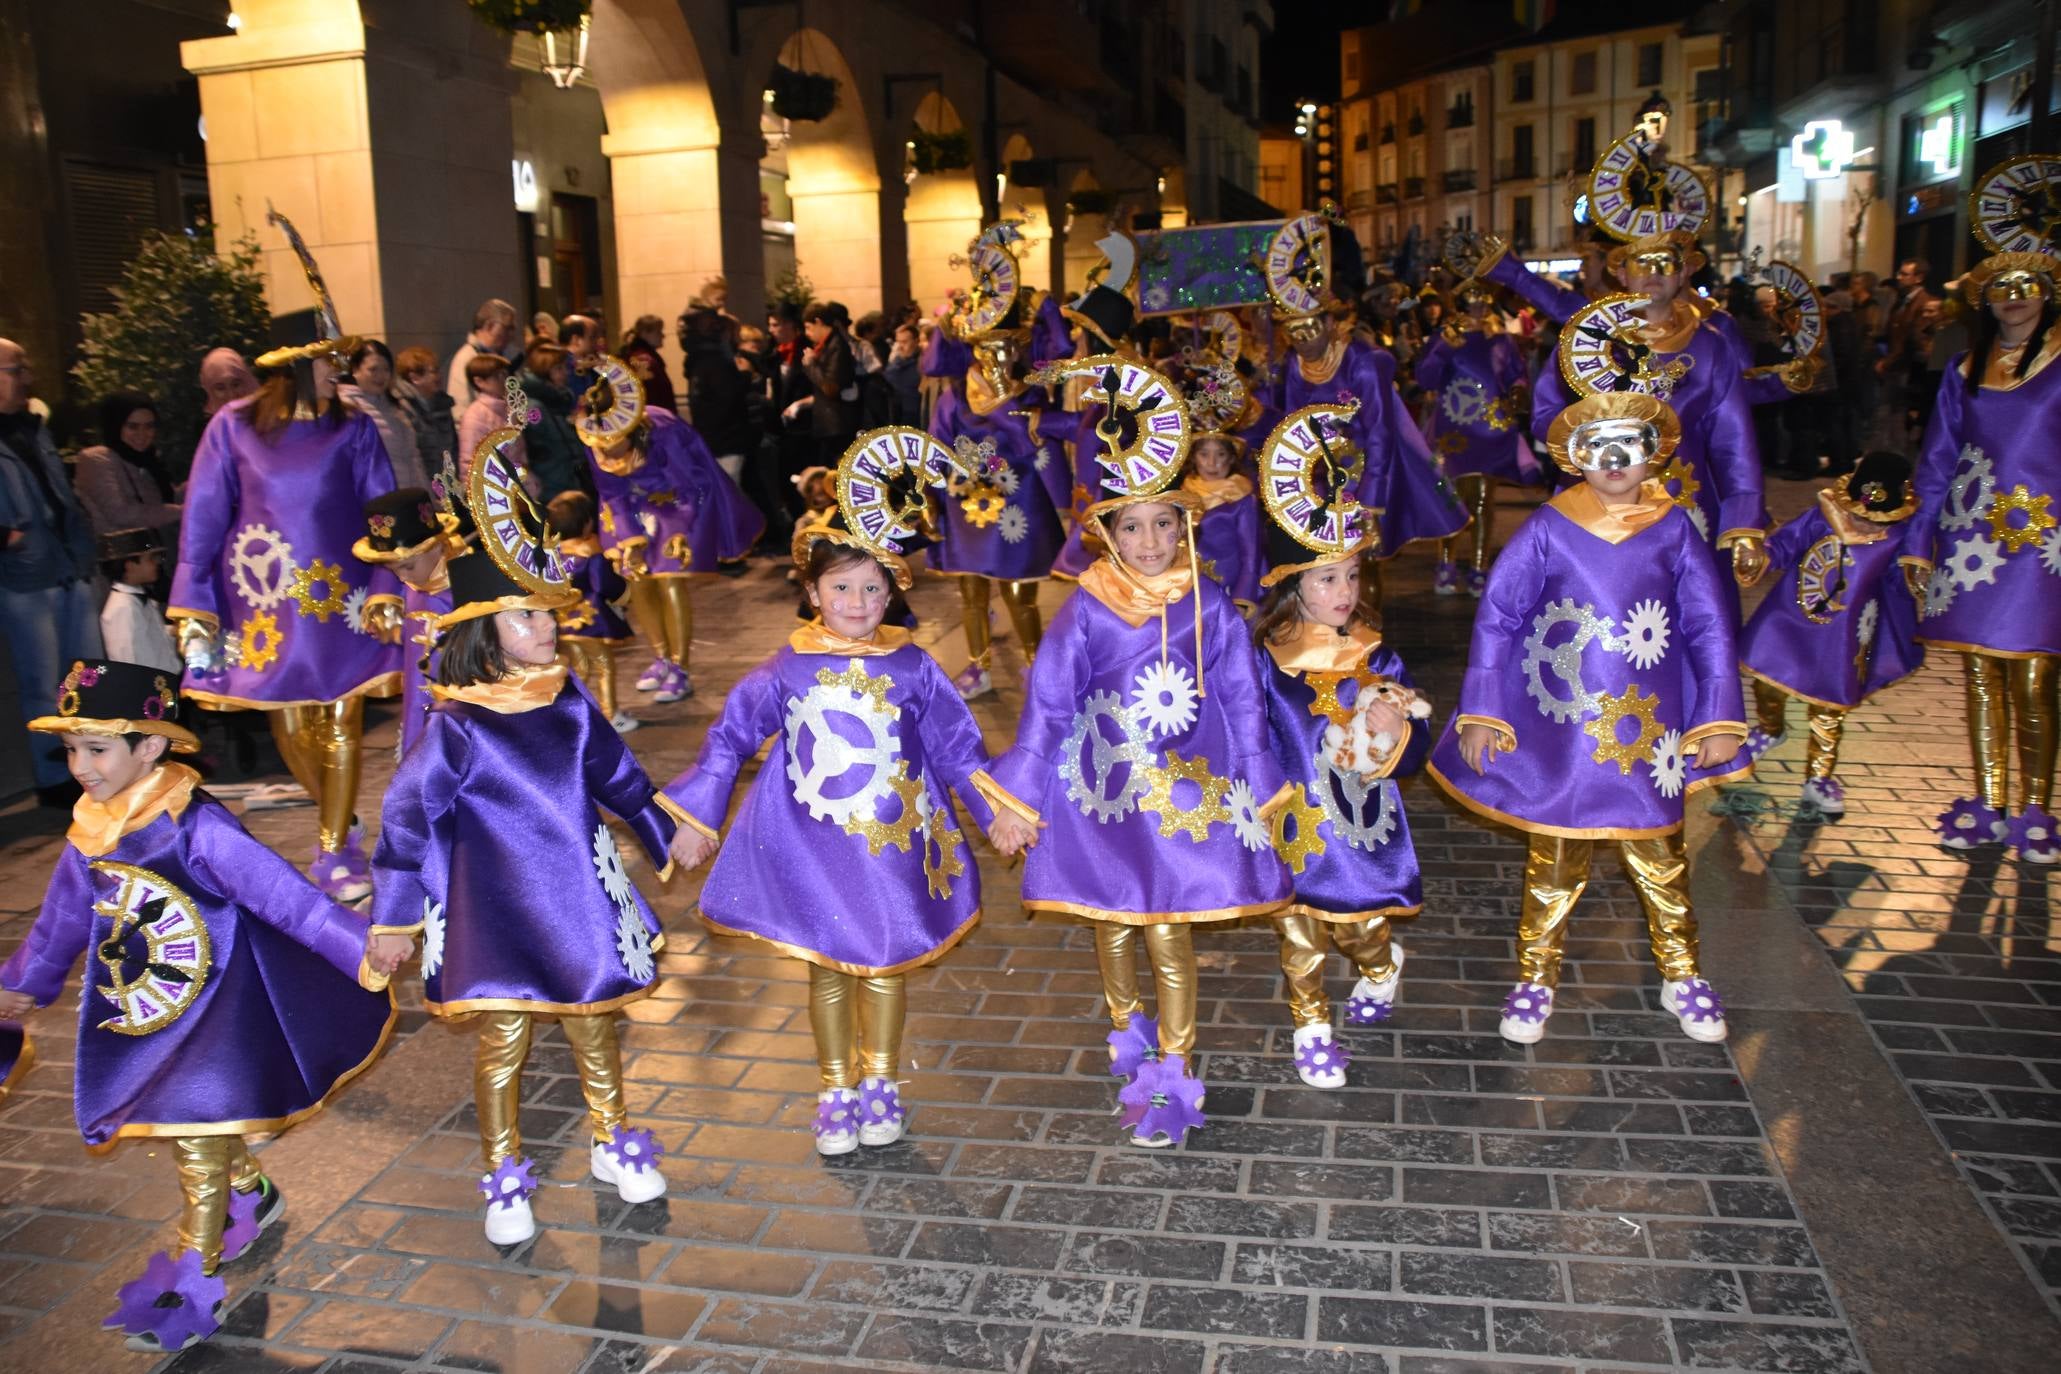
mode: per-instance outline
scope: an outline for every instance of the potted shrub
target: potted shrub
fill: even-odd
[[[775,115],[792,122],[819,122],[827,118],[837,106],[838,82],[830,75],[801,71],[776,63],[768,86],[773,95],[772,105]]]

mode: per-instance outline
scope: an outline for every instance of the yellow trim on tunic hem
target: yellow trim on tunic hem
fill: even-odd
[[[1457,716],[1454,723],[1456,730],[1471,724],[1477,724],[1490,729],[1498,738],[1498,749],[1504,753],[1515,753],[1518,748],[1518,740],[1513,727],[1501,718],[1463,713]]]
[[[1040,813],[1004,788],[984,769],[977,769],[969,778],[975,789],[993,810],[1006,810],[1033,825],[1041,824],[1042,819]]]
[[[155,1123],[128,1123],[119,1128],[113,1138],[101,1144],[86,1146],[89,1153],[99,1154],[109,1152],[124,1139],[195,1137],[282,1132],[320,1112],[347,1086],[381,1057],[391,1040],[398,1020],[398,1010],[388,989],[389,1014],[378,1040],[366,1058],[337,1078],[320,1100],[294,1113],[281,1117],[228,1122],[171,1124]],[[17,1061],[15,1076],[21,1072],[21,1062]]]
[[[653,797],[654,804],[674,819],[677,825],[686,825],[705,837],[720,842],[721,836],[716,830],[710,828],[665,796],[663,792],[656,792]],[[671,870],[673,866],[670,862],[667,867]]]
[[[1525,833],[1570,839],[1609,840],[1629,840],[1654,838],[1674,833],[1682,829],[1686,819],[1670,825],[1641,828],[1600,827],[1596,828],[1565,827],[1527,820],[1499,810],[1466,795],[1432,763],[1427,761],[1425,771],[1460,806],[1481,816]],[[1684,791],[1684,799],[1703,789],[1750,774],[1752,766],[1749,762],[1724,775],[1694,780]]]
[[[269,701],[212,693],[207,690],[181,686],[182,697],[206,709],[274,711],[292,707],[325,705],[359,696],[388,697],[398,694],[402,684],[402,674],[397,671],[380,675],[346,692],[330,698]]]
[[[1307,916],[1321,923],[1332,924],[1359,924],[1376,918],[1409,919],[1421,914],[1422,904],[1402,904],[1352,913],[1336,913],[1301,902],[1292,902],[1271,914],[1273,918],[1298,915]]]
[[[424,1001],[425,1009],[435,1016],[453,1018],[488,1011],[517,1011],[546,1015],[595,1015],[604,1014],[649,996],[658,987],[655,976],[651,985],[617,997],[600,1002],[583,1004],[565,1004],[514,998],[483,998],[444,1003]],[[653,953],[660,952],[661,947],[655,939]]]
[[[834,960],[814,950],[766,936],[725,926],[697,909],[698,918],[717,935],[752,940],[769,945],[789,957],[836,971],[861,977],[879,977],[892,976],[934,962],[942,957],[967,935],[982,917],[982,910],[978,908],[940,943],[925,954],[892,966],[869,966]]]
[[[1287,899],[1237,907],[1187,912],[1136,912],[1109,910],[1068,902],[1024,899],[1022,905],[1027,911],[1075,916],[1088,920],[1114,924],[1137,926],[1161,924],[1195,924],[1234,920],[1249,916],[1277,914]]]
[[[1776,679],[1742,664],[1741,669],[1747,676],[1770,686],[1802,702],[1824,708],[1843,711],[1854,709],[1854,704],[1834,702],[1812,696]]]
[[[2061,650],[2037,650],[2021,651],[1992,648],[1980,645],[1934,639],[1919,634],[1916,641],[1931,647],[2007,659],[2031,659],[2061,657]]]
[[[1712,721],[1684,733],[1681,743],[1685,749],[1689,744],[1697,743],[1720,734],[1736,734],[1743,740],[1749,732],[1749,726],[1743,721]]]

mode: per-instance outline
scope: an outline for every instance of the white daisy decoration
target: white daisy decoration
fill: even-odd
[[[1157,662],[1147,667],[1135,678],[1130,700],[1130,711],[1133,718],[1141,722],[1157,736],[1173,735],[1185,730],[1194,723],[1198,715],[1199,699],[1193,678],[1181,663]]]
[[[421,969],[425,979],[438,974],[442,964],[446,934],[445,906],[425,896],[423,912],[423,941],[421,955]]]
[[[1634,605],[1625,621],[1618,643],[1622,653],[1637,669],[1651,669],[1666,656],[1671,637],[1671,627],[1666,607],[1655,598]]]
[[[1021,475],[1017,469],[1005,464],[994,473],[991,478],[992,484],[1007,497],[1013,498],[1019,489],[1021,482]]]
[[[998,532],[1004,541],[1011,544],[1021,543],[1028,535],[1028,519],[1022,508],[1010,505],[1003,511],[998,523]]]
[[[610,899],[620,908],[634,906],[633,887],[614,837],[605,823],[598,824],[594,837],[592,858],[596,873]]]
[[[1257,852],[1268,847],[1271,842],[1268,826],[1260,819],[1257,799],[1249,783],[1241,777],[1233,782],[1225,797],[1225,803],[1230,813],[1232,827],[1237,838],[1249,851]]]
[[[1052,460],[1052,454],[1049,445],[1041,443],[1036,449],[1033,466],[1036,471],[1042,472],[1048,469]]]
[[[1656,743],[1649,760],[1654,785],[1663,797],[1674,798],[1681,794],[1685,786],[1687,766],[1684,756],[1681,731],[1668,729]]]
[[[641,984],[651,981],[655,967],[650,935],[638,910],[632,905],[619,907],[616,937],[616,951],[625,970],[633,980]]]

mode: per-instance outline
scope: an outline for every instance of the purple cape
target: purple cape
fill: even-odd
[[[1746,733],[1732,616],[1715,562],[1679,507],[1616,545],[1589,533],[1550,503],[1529,516],[1493,565],[1475,622],[1459,707],[1434,749],[1428,771],[1463,805],[1522,830],[1578,838],[1642,838],[1679,829],[1688,791],[1746,770],[1742,762],[1707,771],[1687,763],[1683,749],[1691,733],[1721,724]],[[1480,775],[1466,765],[1458,750],[1458,726],[1470,721],[1499,722],[1515,734],[1516,751],[1500,753]]]
[[[656,576],[715,573],[719,564],[745,557],[764,529],[764,520],[723,472],[694,428],[663,409],[646,409],[651,431],[644,462],[628,475],[608,472],[592,449],[588,455],[597,493],[600,541],[604,552],[642,540],[648,572]]]
[[[1902,555],[1936,565],[1917,635],[1923,643],[1946,649],[1969,649],[2009,656],[2061,653],[2061,527],[2050,522],[2061,518],[2061,363],[2051,362],[2009,391],[1986,387],[1969,396],[1957,357],[1945,374],[1913,477],[1921,507],[1908,523]],[[2050,523],[2037,534],[2019,533],[2033,524],[2027,505],[2045,513]]]
[[[1437,454],[1448,478],[1478,473],[1505,480],[1525,482],[1538,480],[1538,471],[1524,438],[1525,415],[1510,409],[1510,401],[1526,380],[1525,367],[1514,342],[1505,334],[1470,330],[1457,348],[1440,335],[1435,337],[1416,363],[1415,380],[1435,398],[1422,432],[1431,450]]]
[[[603,807],[629,824],[654,867],[664,868],[674,823],[655,803],[651,781],[577,679],[571,676],[551,703],[513,715],[447,699],[438,704],[418,745],[404,758],[388,789],[374,859],[376,921],[382,925],[424,924],[423,963],[428,1009],[443,1016],[486,1009],[597,1014],[647,994],[655,983],[654,952],[663,945],[660,924],[627,874],[612,832],[600,816]]]
[[[181,817],[160,814],[95,861],[68,845],[60,856],[38,917],[25,941],[0,970],[0,985],[48,1005],[64,993],[71,968],[87,955],[76,1055],[75,1114],[83,1138],[96,1147],[122,1137],[237,1134],[280,1130],[313,1112],[382,1049],[394,1015],[391,994],[365,992],[355,981],[369,933],[364,920],[327,899],[294,867],[247,833],[222,805],[197,790]],[[131,993],[124,1006],[104,952],[116,929],[111,907],[125,911],[120,971]],[[147,1028],[136,1034],[108,1029],[109,1022]]]
[[[1770,569],[1781,574],[1740,633],[1740,664],[1747,672],[1811,703],[1845,708],[1854,706],[1922,666],[1924,653],[1916,643],[1917,612],[1897,563],[1903,532],[1897,525],[1881,527],[1884,538],[1872,543],[1844,545],[1821,510],[1815,507],[1782,526],[1767,542]]]
[[[960,388],[940,394],[933,411],[929,432],[949,448],[960,438],[991,441],[1005,468],[992,480],[1006,501],[997,518],[983,527],[968,518],[960,497],[945,489],[935,493],[940,516],[938,544],[928,555],[931,566],[940,572],[983,576],[1004,580],[1040,579],[1049,576],[1065,535],[1064,515],[1068,500],[1068,479],[1060,439],[1041,430],[1061,417],[1044,406],[1042,389],[1032,388],[984,415],[976,412]]]
[[[924,649],[909,643],[885,655],[855,658],[782,649],[745,676],[731,692],[694,765],[666,788],[666,797],[710,831],[720,831],[738,774],[769,736],[775,741],[703,886],[699,906],[704,918],[723,932],[753,935],[798,958],[854,974],[888,974],[933,961],[969,930],[981,913],[976,858],[951,809],[954,791],[983,831],[994,815],[971,781],[988,762],[978,726],[942,670]]]
[[[1196,528],[1197,553],[1202,572],[1224,589],[1234,600],[1247,606],[1256,605],[1261,596],[1260,578],[1266,570],[1259,503],[1256,492],[1210,510],[1198,517]]]
[[[1430,743],[1430,719],[1411,722],[1409,740],[1391,776],[1369,783],[1355,773],[1339,771],[1329,763],[1322,743],[1329,720],[1311,709],[1318,696],[1306,674],[1281,670],[1268,656],[1266,709],[1273,752],[1291,781],[1305,792],[1299,812],[1314,808],[1313,826],[1322,848],[1297,835],[1307,853],[1302,870],[1294,874],[1294,909],[1324,920],[1358,921],[1379,915],[1412,915],[1422,907],[1422,880],[1397,780],[1422,768]],[[1412,686],[1407,669],[1395,651],[1378,644],[1364,657],[1363,670]],[[1334,687],[1339,706],[1349,710],[1358,699],[1358,681],[1347,676]]]
[[[1162,665],[1162,625],[1156,617],[1134,628],[1085,590],[1070,597],[1054,618],[1032,667],[1015,744],[993,769],[997,783],[1037,811],[1047,825],[1025,863],[1023,905],[1129,924],[1215,920],[1273,910],[1290,896],[1290,883],[1258,812],[1286,785],[1265,734],[1259,664],[1243,623],[1225,592],[1206,579],[1167,609]],[[1194,613],[1198,595],[1202,609],[1204,673],[1198,692]]]
[[[196,454],[187,493],[168,614],[195,613],[218,622],[226,644],[220,672],[187,675],[186,694],[205,706],[268,708],[339,700],[356,694],[389,694],[398,686],[402,651],[366,633],[363,610],[369,597],[400,595],[400,583],[386,567],[369,567],[354,556],[353,543],[364,534],[363,506],[393,488],[392,467],[372,419],[353,411],[335,428],[322,421],[293,421],[267,441],[259,437],[250,423],[250,400],[233,402],[209,421]]]

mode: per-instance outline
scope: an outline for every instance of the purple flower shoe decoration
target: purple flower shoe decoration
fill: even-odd
[[[613,1184],[623,1201],[636,1205],[664,1196],[667,1185],[657,1163],[666,1151],[651,1131],[631,1127],[625,1123],[614,1128],[608,1141],[594,1144],[590,1158],[590,1175],[600,1181]]]
[[[1978,798],[1963,798],[1957,800],[1937,817],[1938,832],[1945,847],[1956,849],[1971,849],[2003,838],[2005,826],[2002,814]]]
[[[1714,1043],[1725,1039],[1728,1032],[1723,1001],[1711,984],[1700,977],[1665,984],[1662,1004],[1677,1017],[1685,1033],[1697,1040]]]
[[[2052,813],[2042,806],[2032,805],[2008,822],[2005,831],[2006,843],[2017,850],[2021,859],[2034,863],[2051,864],[2061,860],[2061,829]]]
[[[1383,1023],[1392,1015],[1400,989],[1400,978],[1406,954],[1400,944],[1392,944],[1391,951],[1395,972],[1387,979],[1377,982],[1364,976],[1357,981],[1345,1007],[1344,1021],[1347,1026],[1365,1026]]]
[[[1297,1029],[1296,1038],[1295,1067],[1303,1082],[1313,1087],[1332,1088],[1344,1086],[1345,1071],[1351,1057],[1347,1047],[1333,1038],[1328,1024]]]
[[[1447,562],[1439,562],[1436,566],[1433,590],[1436,595],[1449,596],[1458,594],[1460,590],[1460,571],[1457,563]]]
[[[1554,993],[1549,987],[1521,981],[1506,996],[1502,1005],[1499,1032],[1506,1040],[1523,1044],[1535,1043],[1543,1038],[1546,1021],[1553,1009]]]
[[[1756,761],[1764,754],[1783,743],[1786,737],[1784,734],[1771,734],[1758,727],[1754,727],[1747,734],[1741,751],[1749,761]]]
[[[620,1172],[643,1172],[654,1168],[665,1152],[663,1144],[650,1131],[625,1125],[616,1126],[609,1140],[599,1146]]]
[[[483,1176],[477,1187],[492,1207],[507,1208],[526,1201],[539,1187],[534,1161],[522,1156],[513,1156],[506,1159],[491,1172]]]
[[[1188,1130],[1204,1125],[1206,1119],[1201,1109],[1205,1093],[1204,1084],[1188,1076],[1182,1055],[1171,1055],[1141,1064],[1133,1081],[1120,1093],[1121,1124],[1132,1130],[1132,1144],[1157,1149],[1181,1142]]]
[[[1484,571],[1470,569],[1465,573],[1466,592],[1469,597],[1479,599],[1484,595],[1486,583],[1486,575]]]
[[[857,1112],[859,1141],[861,1145],[876,1147],[895,1143],[902,1137],[908,1114],[899,1097],[898,1086],[893,1080],[869,1076],[861,1082]]]
[[[218,1331],[226,1286],[223,1280],[203,1274],[201,1255],[189,1249],[174,1259],[165,1251],[151,1255],[141,1276],[117,1290],[118,1309],[103,1321],[104,1328],[123,1330],[129,1348],[146,1353],[175,1352],[189,1348]]]
[[[341,904],[350,904],[369,896],[372,890],[370,865],[364,846],[362,829],[355,824],[348,833],[341,849],[333,852],[322,850],[319,845],[308,870],[309,876],[327,897]]]
[[[1801,795],[1803,803],[1825,815],[1834,817],[1843,815],[1845,811],[1843,785],[1830,776],[1823,778],[1811,778],[1802,785]]]
[[[257,1240],[261,1231],[257,1216],[263,1193],[258,1190],[244,1192],[231,1188],[229,1195],[225,1224],[221,1238],[221,1259],[224,1264],[241,1258]]]
[[[1345,1024],[1353,1026],[1370,1026],[1386,1022],[1393,1013],[1394,1000],[1382,1001],[1375,998],[1355,995],[1348,999],[1345,1010]]]
[[[1156,1017],[1133,1013],[1126,1028],[1111,1031],[1107,1037],[1111,1060],[1111,1074],[1129,1080],[1136,1075],[1141,1065],[1159,1059],[1158,1027]]]
[[[826,1089],[818,1095],[818,1110],[813,1124],[817,1153],[832,1156],[848,1153],[857,1148],[859,1094],[848,1088]]]

